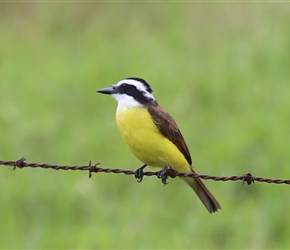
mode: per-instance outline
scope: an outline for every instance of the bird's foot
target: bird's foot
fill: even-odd
[[[164,186],[169,183],[166,182],[168,177],[174,178],[175,177],[177,172],[170,167],[169,166],[165,166],[164,168],[157,172],[157,177],[161,179],[161,180],[164,185]]]
[[[138,182],[140,183],[143,179],[143,169],[148,165],[144,164],[143,166],[135,170],[135,171],[134,175],[137,180],[137,182]]]
[[[167,171],[169,168],[170,167],[166,166],[164,168],[157,172],[157,177],[161,179],[161,180],[165,187],[166,184],[168,184],[166,181],[168,177],[167,172]]]

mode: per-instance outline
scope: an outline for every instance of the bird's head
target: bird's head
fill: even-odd
[[[131,77],[123,79],[116,84],[109,87],[97,90],[99,93],[112,95],[118,102],[118,108],[126,107],[143,106],[147,105],[151,103],[157,104],[157,103],[153,95],[153,92],[149,84],[143,79],[135,77]]]

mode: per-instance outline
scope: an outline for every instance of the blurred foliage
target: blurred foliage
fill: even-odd
[[[170,2],[166,3],[70,2],[0,2],[0,160],[16,160],[25,156],[29,162],[83,165],[89,162],[101,162],[103,167],[135,169],[142,164],[131,154],[122,141],[114,121],[115,100],[95,93],[96,89],[108,86],[126,77],[137,76],[144,78],[150,83],[160,104],[174,116],[189,145],[197,172],[214,175],[238,175],[249,172],[257,176],[277,178],[289,178],[290,75],[290,11],[288,3],[232,3]],[[156,178],[147,178],[139,185],[131,176],[96,174],[90,180],[87,173],[31,169],[11,171],[11,168],[1,166],[0,183],[1,248],[129,248],[133,249],[150,248],[192,249],[199,248],[290,248],[288,217],[290,205],[289,187],[285,185],[259,184],[244,186],[237,182],[206,182],[220,202],[224,210],[214,215],[208,214],[191,189],[176,178],[165,187]]]

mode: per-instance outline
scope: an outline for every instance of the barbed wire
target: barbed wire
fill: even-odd
[[[91,178],[93,173],[110,173],[119,174],[132,175],[136,176],[136,172],[131,170],[127,170],[115,168],[103,168],[99,167],[100,163],[91,164],[91,160],[88,165],[80,166],[70,166],[51,164],[41,163],[28,163],[24,157],[20,159],[15,161],[4,161],[0,160],[0,165],[5,166],[12,166],[14,171],[17,168],[24,168],[28,167],[33,168],[40,168],[58,170],[86,171],[90,172],[89,173],[89,178]],[[144,172],[142,176],[157,176],[158,178],[162,178],[162,182],[166,185],[166,178],[169,177],[173,178],[178,177],[183,177],[200,178],[205,180],[222,181],[242,181],[243,184],[246,183],[249,185],[256,181],[265,183],[282,184],[290,184],[290,180],[284,179],[277,179],[258,177],[253,176],[249,173],[239,176],[213,176],[204,174],[190,173],[183,173],[177,172],[170,168],[165,171],[165,181],[161,175],[160,177],[160,172],[155,172],[147,171],[149,172]],[[142,181],[142,178],[138,180]]]

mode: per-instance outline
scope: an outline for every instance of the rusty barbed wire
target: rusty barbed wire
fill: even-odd
[[[99,167],[100,163],[93,164],[92,165],[90,161],[88,165],[80,166],[70,166],[51,164],[41,163],[43,164],[37,163],[28,163],[24,157],[16,161],[4,161],[0,160],[0,165],[7,166],[12,166],[14,171],[17,168],[24,168],[28,167],[33,168],[40,168],[58,170],[89,171],[89,178],[91,178],[93,173],[109,173],[131,175],[135,175],[135,171],[115,168],[103,168]],[[281,184],[290,184],[290,179],[277,179],[258,177],[253,176],[249,173],[239,176],[213,176],[204,174],[190,173],[181,173],[177,172],[170,168],[166,172],[166,176],[173,178],[178,177],[185,177],[200,178],[205,180],[222,181],[242,181],[243,184],[246,183],[249,185],[255,182],[255,181],[260,182],[266,183]],[[143,173],[143,176],[158,176],[159,179],[158,172],[153,172],[149,171]]]

